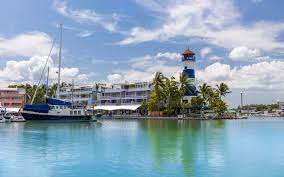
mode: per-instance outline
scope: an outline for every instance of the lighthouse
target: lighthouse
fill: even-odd
[[[185,95],[183,99],[189,101],[190,101],[192,97],[197,96],[197,91],[195,81],[195,60],[196,62],[195,54],[194,52],[188,49],[182,53],[182,60],[183,68],[182,73],[186,74],[191,81],[191,84],[189,84],[186,86],[186,90]]]

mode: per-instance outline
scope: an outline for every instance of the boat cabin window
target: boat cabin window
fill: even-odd
[[[81,115],[81,111],[78,111],[78,115]]]
[[[74,115],[77,115],[77,111],[74,111]]]

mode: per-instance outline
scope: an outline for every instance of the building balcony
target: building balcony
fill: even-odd
[[[128,92],[143,91],[151,90],[150,89],[149,87],[142,87],[140,88],[135,88],[121,89],[106,89],[102,92],[105,93],[113,93]]]
[[[121,96],[123,97],[117,96],[119,97],[109,96],[100,96],[99,95],[98,100],[118,100],[122,99],[120,100],[131,99],[147,99],[148,97],[148,95],[141,95],[137,96],[139,95],[133,96],[129,96],[125,95],[127,96]]]
[[[102,105],[107,106],[107,105],[111,106],[122,105],[138,105],[142,103],[134,102],[130,102],[132,103],[100,103],[97,105]]]

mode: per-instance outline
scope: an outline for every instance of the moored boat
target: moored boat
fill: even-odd
[[[57,75],[58,73],[57,94],[56,99],[54,98],[48,98],[48,89],[46,89],[46,103],[34,104],[35,95],[37,94],[37,88],[32,99],[31,104],[26,104],[20,112],[24,119],[29,120],[38,120],[42,121],[46,120],[51,121],[91,121],[92,120],[92,116],[88,114],[86,110],[82,106],[78,105],[74,105],[73,103],[65,101],[59,99],[59,95],[61,82],[60,83],[61,63],[61,59],[62,37],[62,30],[63,28],[61,24],[60,27],[60,37],[59,60],[58,70]],[[48,56],[38,84],[39,85],[43,76],[46,66],[50,57],[51,52],[53,48],[55,40],[54,41]],[[48,88],[49,69],[47,69],[47,79],[46,88]],[[73,99],[73,94],[72,96],[72,101]]]
[[[92,116],[88,114],[86,110],[81,106],[77,106],[65,101],[60,100],[51,98],[46,98],[46,103],[36,104],[31,104],[25,105],[22,111],[21,110],[21,115],[27,120],[40,120],[59,121],[90,121],[92,120]]]

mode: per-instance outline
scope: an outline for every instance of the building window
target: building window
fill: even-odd
[[[77,111],[74,111],[74,115],[77,115]]]
[[[78,111],[78,115],[81,115],[81,111]]]

